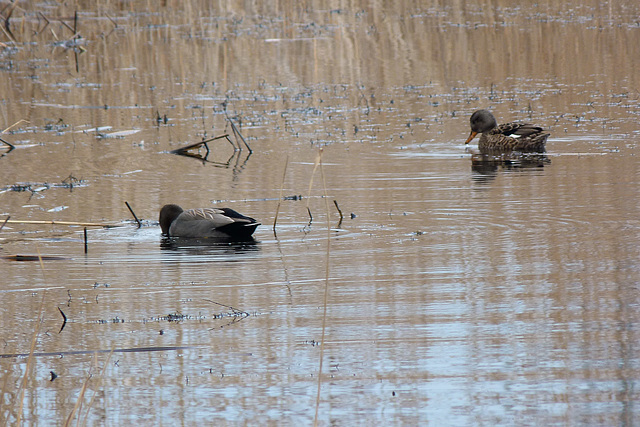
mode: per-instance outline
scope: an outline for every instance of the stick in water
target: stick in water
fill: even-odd
[[[0,232],[2,229],[6,224],[9,221],[10,217],[11,216],[7,216],[7,217],[0,227]]]
[[[342,211],[340,210],[340,206],[338,206],[338,202],[335,200],[334,199],[333,204],[336,205],[336,209],[338,209],[338,213],[340,214],[340,221],[341,223],[344,217],[342,214]]]
[[[125,201],[125,203],[131,213],[136,221],[138,225],[138,229],[139,228],[141,227],[141,223],[137,216],[136,215],[127,201]]]

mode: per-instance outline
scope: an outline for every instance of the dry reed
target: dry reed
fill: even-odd
[[[278,199],[278,204],[277,204],[273,227],[274,237],[275,235],[276,231],[276,225],[279,212],[282,199],[283,199],[283,191],[286,175],[286,173],[288,165],[288,155],[287,155],[283,172],[283,176]]]
[[[325,285],[323,303],[322,332],[321,337],[318,376],[318,380],[315,411],[314,422],[314,427],[318,425],[318,419],[321,387],[322,383],[322,375],[324,352],[325,338],[327,319],[327,311],[329,291],[330,259],[330,251],[331,247],[330,243],[331,239],[331,228],[329,220],[330,211],[329,207],[327,190],[325,176],[322,164],[322,149],[320,149],[315,164],[320,166],[321,176],[322,178],[326,212],[327,218],[327,240],[325,266]],[[314,173],[316,168],[318,166],[314,167]]]
[[[115,347],[112,346],[111,350],[97,379],[98,383],[102,383],[106,369],[114,351]],[[95,389],[90,400],[81,425],[87,425],[87,418],[91,409],[97,393]],[[80,415],[78,418],[78,423],[80,420]]]
[[[24,404],[24,394],[30,370],[33,363],[35,347],[39,333],[41,324],[43,320],[42,318],[44,306],[46,292],[43,288],[43,293],[35,328],[34,333],[32,337],[29,354],[26,365],[23,377],[17,393],[19,405],[17,415],[16,425],[21,425],[21,420]],[[43,265],[41,261],[41,266],[44,271]]]

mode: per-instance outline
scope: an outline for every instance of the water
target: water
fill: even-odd
[[[196,1],[149,9],[112,2],[98,7],[78,5],[83,52],[77,54],[54,43],[73,34],[55,19],[46,26],[40,15],[72,17],[74,10],[64,5],[15,11],[11,21],[14,38],[0,54],[2,129],[18,123],[0,137],[17,147],[0,158],[0,213],[13,219],[109,223],[117,228],[89,227],[85,255],[82,226],[7,224],[0,232],[2,423],[62,425],[68,417],[90,425],[201,423],[286,425],[314,423],[326,288],[327,314],[318,417],[320,424],[474,425],[637,425],[636,386],[640,365],[633,343],[638,342],[639,219],[638,123],[636,5],[598,3],[531,6],[512,2],[458,6],[403,2],[387,6],[362,3],[348,9],[293,5],[211,5]],[[160,206],[172,202],[187,207],[227,206],[261,220],[254,244],[166,244],[156,223]],[[469,131],[468,117],[476,108],[491,108],[499,121],[522,120],[544,126],[551,134],[543,160],[478,166],[464,143]],[[171,154],[171,150],[228,132],[235,144],[230,117],[253,150],[236,151],[227,140],[211,141],[207,161]],[[12,255],[45,255],[43,262],[13,261]],[[128,201],[143,223],[138,229],[124,203]]]

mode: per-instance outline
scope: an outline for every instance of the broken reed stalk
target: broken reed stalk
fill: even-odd
[[[207,155],[210,151],[207,144],[207,143],[218,139],[227,138],[232,145],[234,144],[228,138],[229,134],[222,135],[205,140],[180,148],[170,151],[170,153],[175,154],[180,154],[184,153],[193,149],[199,149],[203,144],[207,151]],[[235,144],[234,147],[235,149]]]
[[[126,200],[125,203],[127,207],[133,216],[136,221],[138,225],[138,228],[141,228],[141,223],[140,221],[133,210],[130,205]],[[86,236],[86,231],[85,234]]]
[[[45,273],[43,261],[43,258],[40,253],[38,244],[36,242],[36,246],[35,244],[38,259],[41,269],[44,278]]]
[[[84,395],[87,389],[88,382],[93,376],[91,372],[92,368],[93,367],[89,367],[89,372],[81,388],[76,402],[71,412],[68,416],[64,424],[65,427],[69,426],[75,416],[76,412],[80,412],[82,407],[82,403],[84,399]],[[94,353],[94,363],[97,357],[97,353]],[[79,423],[80,415],[78,415],[78,421],[77,426]]]
[[[33,363],[35,347],[39,333],[40,327],[42,320],[43,309],[45,300],[46,290],[43,289],[43,293],[38,315],[35,329],[32,338],[29,355],[28,357],[24,375],[17,394],[19,402],[19,407],[17,413],[16,425],[21,425],[21,417],[23,412],[24,400],[24,394],[28,377],[32,363]]]
[[[283,189],[285,181],[286,176],[286,172],[288,165],[288,154],[285,161],[284,171],[283,172],[283,177],[279,195],[278,202],[274,219],[273,230],[275,235],[276,224],[282,199]]]
[[[27,123],[31,123],[29,121],[25,119],[21,119],[10,126],[1,131],[0,133],[5,133],[12,128],[18,125],[23,122]]]
[[[254,153],[244,138],[235,125],[231,119],[227,116],[227,118],[231,124],[232,130],[236,139],[240,138],[240,139],[244,144],[248,150],[250,154]]]
[[[317,161],[320,166],[321,175],[323,183],[323,188],[325,199],[325,203],[327,218],[327,240],[325,266],[325,285],[323,303],[322,331],[321,336],[320,347],[318,379],[316,402],[314,421],[314,427],[318,425],[318,418],[322,380],[323,357],[324,353],[325,336],[327,319],[328,294],[329,290],[330,262],[330,249],[331,227],[329,221],[330,212],[325,177],[322,165],[322,147],[319,152],[318,159]]]

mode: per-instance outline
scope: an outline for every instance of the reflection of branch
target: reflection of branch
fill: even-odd
[[[5,32],[15,44],[16,40],[10,28],[10,19],[15,8],[18,2],[14,2],[11,6],[5,18],[4,29]]]
[[[204,300],[212,303],[215,304],[231,309],[235,317],[240,315],[243,317],[248,317],[250,313],[244,312],[246,311],[239,310],[231,306],[216,302],[205,298]]]
[[[30,122],[24,119],[22,119],[18,121],[0,132],[0,134],[5,133],[12,128],[23,122],[27,123],[31,123]],[[10,148],[4,153],[0,157],[1,157],[7,154],[16,148],[14,145],[0,138],[0,142],[1,142],[5,144]]]
[[[210,152],[209,148],[207,143],[218,139],[227,138],[228,140],[228,133],[220,136],[215,137],[205,140],[183,147],[169,151],[173,154],[188,155],[187,152],[194,149],[200,149],[203,145],[207,151],[206,153],[207,157]]]
[[[229,116],[227,110],[227,101],[226,101],[222,103],[222,104],[225,115],[230,124],[235,137],[237,142],[239,136],[240,139],[244,144],[250,153],[252,153],[252,150],[233,122],[231,118]],[[238,144],[238,149],[242,151],[242,149],[239,143]]]
[[[58,309],[63,318],[63,322],[61,328],[60,327],[59,333],[61,333],[65,326],[67,322],[67,318],[63,311],[58,307]]]
[[[209,163],[217,167],[229,168],[234,157],[237,156],[236,163],[234,167],[234,172],[242,168],[238,166],[240,159],[239,152],[242,151],[241,148],[237,147],[231,139],[230,140],[228,133],[223,135],[219,136],[192,144],[170,151],[171,154],[175,154],[198,159],[203,161],[203,163]],[[233,153],[226,162],[219,162],[208,160],[208,157],[211,152],[207,143],[224,138],[230,143],[234,150]],[[200,153],[192,152],[192,150],[199,149],[203,146],[206,150],[204,157]],[[243,162],[242,167],[246,163],[251,153],[249,153]]]
[[[7,145],[8,147],[9,145],[9,151],[13,150],[14,148],[15,150],[15,146],[10,143],[6,141],[1,138],[0,137],[0,142],[1,142]]]
[[[246,147],[248,149],[249,153],[252,153],[252,150],[246,141],[233,122],[228,116],[227,118],[231,125],[234,136],[236,136],[236,141],[239,137]],[[239,150],[240,149],[241,149],[239,145],[238,143]]]
[[[226,313],[221,313],[217,315],[213,315],[213,319],[221,319],[227,316],[231,316],[232,320],[225,325],[221,326],[221,328],[229,325],[239,321],[247,317],[249,317],[249,313],[244,311],[239,310],[231,306],[219,303],[205,298],[204,300],[230,309],[232,310],[232,314]]]

